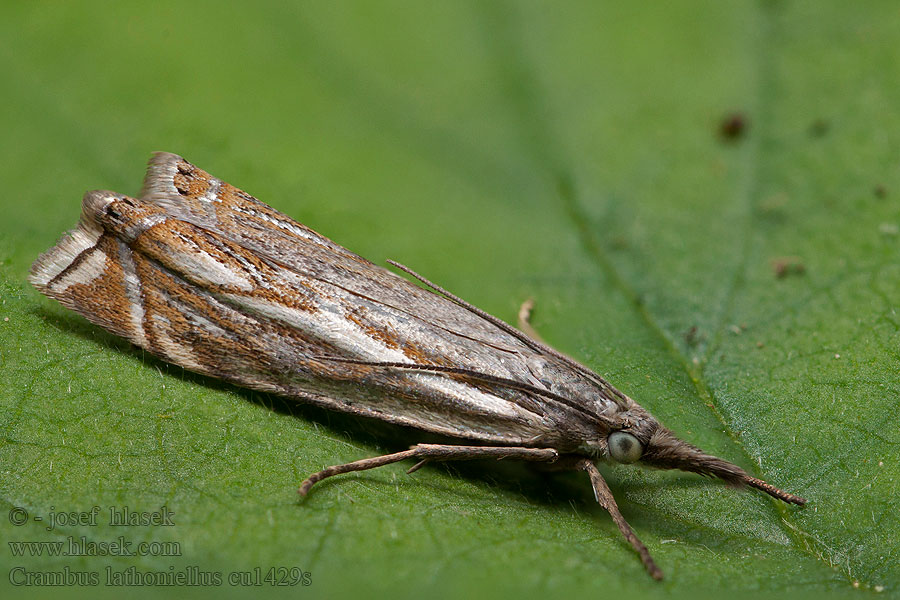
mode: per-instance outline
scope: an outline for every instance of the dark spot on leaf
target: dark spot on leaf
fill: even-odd
[[[695,325],[683,333],[683,337],[686,343],[690,346],[695,346],[701,342],[704,338],[703,334],[700,333],[697,326]]]
[[[744,113],[740,112],[734,112],[725,116],[721,121],[719,125],[719,134],[721,138],[727,141],[736,141],[744,136],[748,127],[748,120]]]
[[[811,123],[808,129],[808,132],[811,137],[815,137],[817,138],[822,137],[827,134],[830,128],[829,122],[822,118],[818,118]]]
[[[793,256],[786,256],[772,259],[771,263],[774,274],[777,278],[782,279],[790,275],[802,275],[805,271],[805,266],[801,257]]]

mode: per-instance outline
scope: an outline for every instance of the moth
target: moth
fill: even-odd
[[[636,463],[662,469],[679,469],[758,489],[782,501],[801,505],[806,502],[678,438],[640,405],[588,368],[544,344],[528,326],[525,306],[519,330],[471,305],[399,263],[390,264],[419,281],[421,285],[366,260],[174,154],[157,152],[151,159],[140,199],[104,190],[84,195],[80,223],[32,265],[29,280],[38,290],[100,326],[164,360],[203,375],[324,407],[459,439],[461,444],[417,444],[409,450],[330,467],[309,476],[299,488],[303,496],[322,478],[418,458],[410,473],[428,462],[488,458],[542,462],[588,473],[597,502],[606,509],[651,576],[660,580],[663,574],[624,518],[595,462]]]

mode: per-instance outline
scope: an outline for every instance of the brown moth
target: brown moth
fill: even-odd
[[[659,580],[663,574],[625,520],[594,461],[634,463],[665,469],[679,469],[722,479],[729,484],[754,487],[780,500],[800,505],[807,501],[752,476],[737,466],[682,441],[633,400],[586,367],[542,343],[527,324],[528,306],[523,307],[520,331],[469,304],[397,263],[390,263],[422,282],[428,290],[364,259],[173,154],[157,152],[151,160],[140,199],[102,190],[85,193],[80,224],[33,263],[29,279],[37,289],[107,330],[172,363],[201,374],[325,407],[465,440],[469,445],[419,444],[406,451],[331,467],[310,476],[299,488],[304,496],[317,481],[338,474],[368,469],[411,458],[419,461],[410,471],[429,461],[499,458],[555,463],[559,467],[587,472],[596,497],[637,552],[650,575]]]

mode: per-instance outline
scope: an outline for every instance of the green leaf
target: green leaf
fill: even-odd
[[[5,511],[23,507],[30,519],[20,527],[3,518],[2,580],[96,573],[100,584],[82,593],[169,595],[172,586],[105,587],[109,574],[180,573],[198,583],[218,572],[222,585],[177,589],[229,597],[276,591],[324,596],[482,597],[695,597],[698,590],[826,597],[853,589],[900,592],[898,499],[900,239],[900,82],[895,75],[900,26],[895,2],[767,2],[625,3],[446,2],[334,3],[5,3],[0,13],[3,148],[0,169],[8,200],[0,228],[0,493]],[[538,475],[521,465],[481,463],[428,467],[406,477],[403,464],[332,480],[299,503],[294,489],[307,474],[325,466],[397,450],[411,440],[375,425],[227,386],[160,362],[39,296],[25,281],[29,263],[77,220],[81,192],[102,187],[136,195],[151,150],[175,151],[371,260],[397,259],[491,313],[513,322],[520,301],[535,298],[534,325],[549,342],[598,371],[686,439],[810,500],[802,510],[691,475],[623,466],[603,469],[623,511],[667,575],[663,583],[652,582],[580,475]],[[15,556],[11,542],[82,540],[164,543],[172,556]],[[173,515],[174,526],[109,526],[109,506],[149,512],[164,505]],[[310,586],[230,585],[229,576],[250,577],[282,566],[310,573]],[[52,514],[88,511],[100,506],[98,523],[48,526]],[[735,138],[720,135],[720,121],[735,112],[747,125]]]

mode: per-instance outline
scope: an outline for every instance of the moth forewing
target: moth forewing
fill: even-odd
[[[97,324],[161,358],[195,372],[322,406],[470,441],[468,445],[418,445],[407,451],[331,467],[312,475],[299,488],[305,495],[316,481],[337,474],[368,469],[411,458],[420,459],[411,471],[428,461],[502,458],[549,462],[588,473],[598,501],[609,513],[655,579],[663,575],[623,518],[593,459],[687,470],[757,488],[781,500],[801,504],[806,502],[678,439],[634,401],[587,368],[451,294],[398,263],[391,263],[422,281],[430,291],[368,261],[173,154],[157,153],[151,160],[140,200],[104,190],[85,194],[80,225],[34,262],[29,279],[39,290]]]
[[[52,248],[40,256],[32,265],[29,280],[42,293],[56,299],[65,306],[86,317],[90,321],[141,346],[146,344],[141,324],[144,318],[131,251],[128,246],[102,228],[97,218],[97,207],[108,192],[88,192],[84,198],[82,214],[77,228],[67,234]]]

